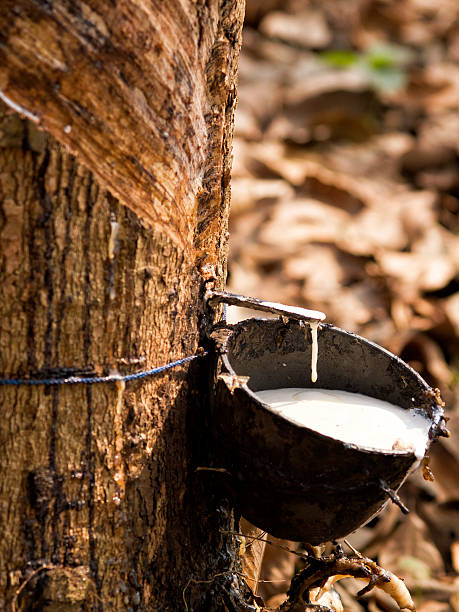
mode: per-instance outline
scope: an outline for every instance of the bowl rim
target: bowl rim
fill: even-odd
[[[352,449],[368,454],[396,456],[413,456],[417,462],[421,460],[413,450],[393,449],[383,449],[346,442],[332,436],[324,434],[299,423],[281,414],[274,408],[260,399],[255,392],[248,387],[248,380],[243,380],[234,369],[230,361],[229,352],[227,345],[230,341],[231,336],[248,324],[265,322],[271,325],[279,322],[279,318],[250,317],[234,324],[224,323],[224,327],[230,332],[225,343],[225,349],[220,356],[225,368],[229,374],[238,379],[238,387],[244,390],[252,400],[277,417],[283,419],[296,428],[304,429],[331,441],[342,445],[347,449]],[[322,328],[354,340],[358,341],[368,348],[382,353],[410,373],[426,393],[432,396],[431,404],[418,407],[402,408],[410,411],[413,410],[431,422],[427,437],[424,457],[428,454],[431,445],[441,434],[445,420],[443,406],[435,399],[439,397],[417,371],[399,357],[387,349],[368,339],[352,332],[347,331],[332,324],[320,322],[318,326],[319,333]],[[294,321],[300,327],[310,327],[308,322]],[[317,385],[315,388],[324,388]],[[427,414],[430,408],[431,415]],[[290,318],[289,323],[293,322]]]

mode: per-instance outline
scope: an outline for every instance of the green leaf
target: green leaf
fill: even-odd
[[[347,68],[353,65],[358,61],[359,57],[354,51],[348,50],[342,49],[344,50],[331,50],[323,52],[320,55],[323,61],[332,66],[338,68]]]

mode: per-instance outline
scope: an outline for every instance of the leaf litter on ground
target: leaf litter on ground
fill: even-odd
[[[334,0],[248,0],[239,82],[239,105],[235,122],[232,211],[230,221],[229,290],[324,311],[332,323],[370,338],[400,355],[434,387],[439,387],[445,400],[453,436],[434,445],[429,462],[436,479],[431,484],[415,473],[400,492],[412,513],[405,519],[393,505],[349,538],[357,549],[405,579],[420,612],[459,611],[459,282],[459,7],[456,0],[404,0],[350,0],[345,3]],[[291,579],[302,563],[289,553],[266,544],[258,589],[267,609],[280,607]],[[378,612],[398,609],[392,600],[381,590],[372,590],[359,601],[355,596],[362,584],[351,577],[335,585],[346,610]]]

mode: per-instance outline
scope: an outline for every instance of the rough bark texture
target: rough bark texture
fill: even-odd
[[[191,249],[195,237],[202,256],[212,265],[217,264],[219,251],[216,246],[222,233],[219,225],[226,211],[220,202],[230,175],[225,156],[235,97],[234,75],[240,39],[243,5],[241,0],[162,1],[102,0],[82,1],[2,0],[0,19],[0,89],[6,102],[10,101],[30,119],[69,147],[94,173],[102,185],[145,220],[157,225],[183,249]]]
[[[214,276],[219,286],[224,280],[234,84],[243,8],[239,0],[198,2],[84,2],[5,1],[0,6],[0,96],[9,106],[0,105],[0,377],[41,377],[66,374],[128,372],[160,365],[196,352],[208,324],[201,308],[205,281]],[[85,385],[50,387],[0,387],[2,411],[0,432],[0,609],[35,610],[205,610],[242,609],[241,596],[234,584],[232,543],[219,529],[232,530],[231,508],[218,486],[219,474],[194,469],[207,463],[205,387],[209,364],[205,358],[144,381],[113,385]]]

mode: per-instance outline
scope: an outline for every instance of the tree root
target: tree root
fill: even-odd
[[[347,556],[339,546],[334,554],[318,558],[308,557],[307,566],[293,578],[288,594],[288,599],[279,607],[279,612],[301,612],[314,609],[315,612],[330,612],[330,608],[317,603],[323,594],[327,592],[337,580],[346,577],[368,579],[368,583],[356,596],[361,597],[376,587],[381,589],[390,595],[402,609],[405,608],[414,611],[415,607],[407,588],[402,580],[387,570],[380,567],[372,560],[357,553]]]

